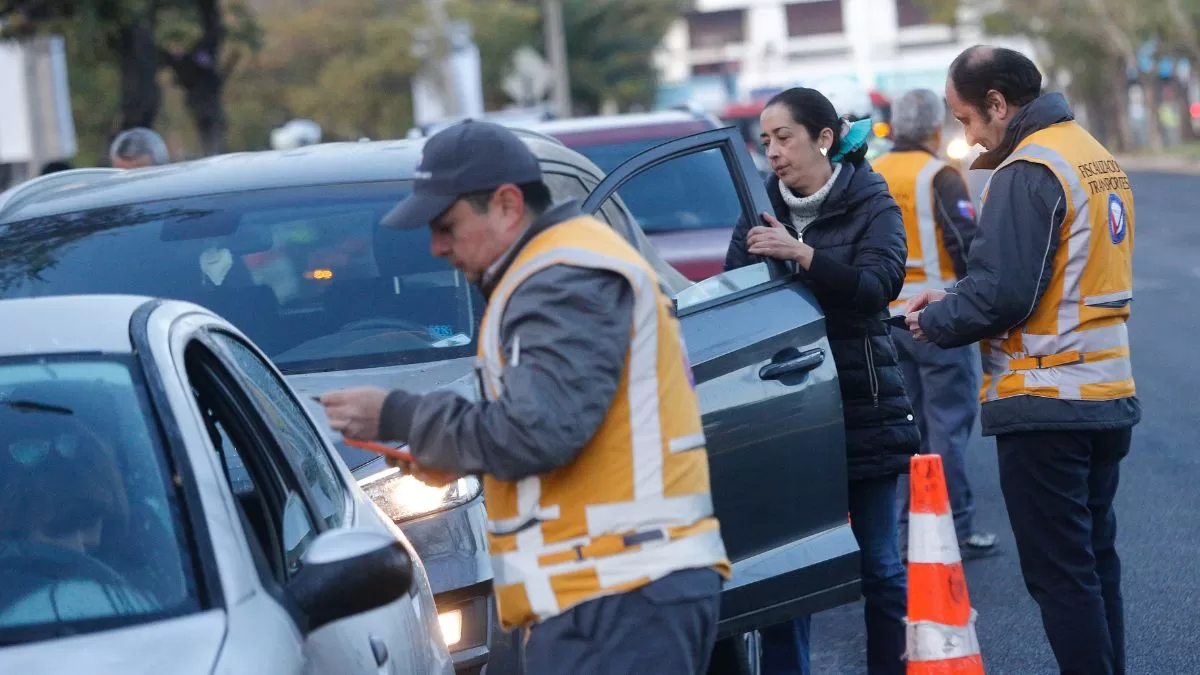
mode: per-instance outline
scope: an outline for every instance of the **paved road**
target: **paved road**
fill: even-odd
[[[1119,529],[1118,546],[1124,569],[1129,673],[1151,674],[1200,673],[1200,431],[1195,426],[1200,417],[1200,237],[1200,177],[1159,174],[1132,175],[1137,210],[1135,256],[1135,301],[1131,323],[1133,362],[1144,411],[1143,423],[1135,429],[1133,454],[1125,461],[1117,504]],[[1023,586],[998,483],[993,440],[976,437],[970,449],[973,485],[978,501],[978,526],[1000,534],[1003,553],[965,564],[970,597],[979,614],[978,630],[988,675],[1032,675],[1057,672],[1035,606]],[[813,670],[817,675],[866,673],[861,603],[817,615],[813,628]]]

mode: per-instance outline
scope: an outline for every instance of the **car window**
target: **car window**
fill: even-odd
[[[31,219],[0,226],[0,298],[107,293],[134,294],[191,301],[212,310],[242,329],[286,374],[421,363],[473,356],[477,324],[484,306],[479,291],[445,261],[431,256],[429,228],[402,230],[381,227],[380,220],[411,188],[408,181],[259,190],[125,205]]]
[[[581,180],[577,176],[555,172],[545,172],[542,177],[551,194],[552,202],[558,203],[570,200],[582,200],[587,197],[588,191]]]
[[[263,434],[271,434],[272,420],[260,418],[254,393],[236,375],[225,369],[206,347],[194,342],[187,350],[187,370],[192,383],[197,407],[206,421],[210,439],[238,504],[247,536],[254,538],[248,544],[262,552],[270,564],[270,571],[281,584],[300,569],[303,556],[318,532],[299,487],[299,480],[281,455],[281,449],[264,438]]]
[[[182,498],[172,478],[174,472],[145,394],[144,383],[131,358],[88,355],[0,361],[0,580],[0,644],[113,628],[200,609],[189,528],[185,524]]]
[[[695,305],[725,297],[771,281],[771,274],[767,264],[762,262],[732,270],[698,282],[683,289],[675,296],[677,311],[681,312]]]
[[[620,196],[640,227],[648,234],[714,228],[728,229],[734,226],[741,214],[741,207],[736,188],[732,182],[723,153],[718,147],[666,161],[636,175],[617,190]]]
[[[339,526],[343,521],[347,495],[319,433],[312,424],[291,389],[250,349],[240,340],[225,333],[212,333],[213,340],[228,352],[243,377],[239,383],[246,392],[253,397],[258,410],[265,417],[288,459],[301,473],[300,477],[307,485],[314,510],[329,528]]]

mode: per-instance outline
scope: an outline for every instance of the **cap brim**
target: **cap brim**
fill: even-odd
[[[415,229],[427,226],[451,207],[457,199],[456,197],[433,195],[421,195],[413,194],[401,202],[384,216],[381,221],[382,226],[399,229]]]

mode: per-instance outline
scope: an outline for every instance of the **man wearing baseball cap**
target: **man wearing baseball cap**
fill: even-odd
[[[333,427],[351,439],[406,441],[414,461],[407,469],[428,484],[445,484],[467,474],[483,475],[498,612],[505,629],[527,628],[526,673],[704,673],[716,638],[721,579],[731,572],[712,504],[703,427],[677,320],[651,266],[609,226],[580,212],[577,203],[553,205],[536,157],[512,131],[494,124],[467,120],[429,138],[415,176],[413,194],[385,216],[384,225],[401,228],[430,227],[432,254],[443,257],[479,285],[488,302],[478,333],[479,400],[471,400],[451,391],[417,392],[358,389],[327,393],[322,399]]]

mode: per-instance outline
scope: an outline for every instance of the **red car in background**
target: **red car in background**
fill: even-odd
[[[660,255],[678,271],[692,281],[699,281],[721,273],[732,230],[740,213],[737,193],[720,189],[699,195],[687,187],[697,184],[684,176],[713,174],[712,185],[727,185],[729,174],[719,151],[714,150],[673,161],[639,176],[620,189],[624,202]],[[587,157],[607,174],[627,159],[646,149],[677,138],[728,125],[709,115],[688,110],[671,110],[658,112],[572,118],[520,126],[553,137]],[[752,153],[760,172],[765,178],[769,168],[761,152],[755,146]]]

